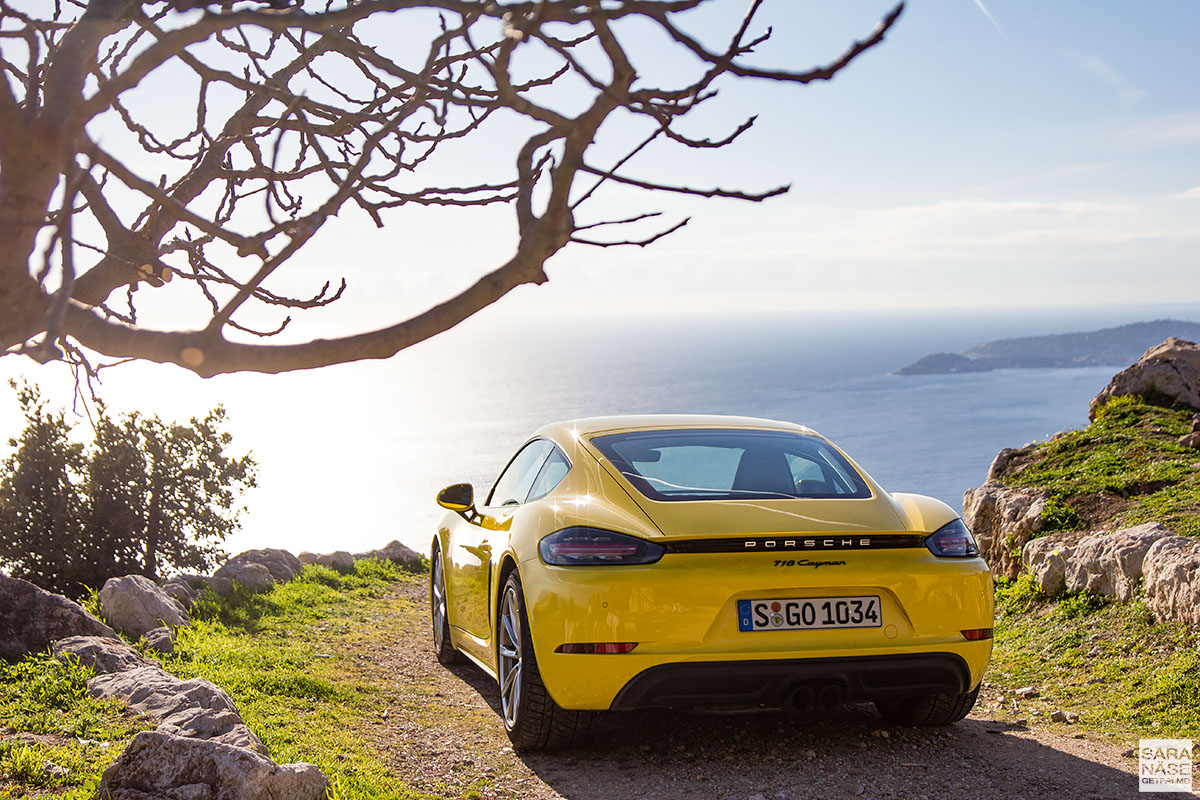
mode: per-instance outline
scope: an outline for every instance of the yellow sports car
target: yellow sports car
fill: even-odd
[[[585,419],[546,425],[518,450],[479,505],[468,483],[444,488],[437,501],[448,510],[431,545],[431,604],[434,647],[444,665],[467,657],[498,680],[504,725],[516,748],[532,750],[569,746],[585,734],[595,710],[659,707],[828,711],[846,702],[872,702],[888,721],[905,724],[949,724],[971,711],[991,652],[993,621],[992,579],[969,531],[952,508],[927,496],[888,493],[827,439],[801,425],[750,418],[694,416],[629,416]]]

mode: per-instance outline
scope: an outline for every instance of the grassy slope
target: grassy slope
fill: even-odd
[[[1083,594],[1052,600],[1041,596],[1029,575],[997,586],[997,631],[992,666],[985,680],[1009,694],[1005,713],[1015,718],[1073,710],[1080,714],[1078,726],[1112,740],[1136,743],[1139,737],[1200,737],[1200,635],[1179,624],[1157,624],[1142,600],[1123,603]],[[1179,446],[1177,439],[1190,430],[1193,413],[1145,405],[1135,398],[1119,398],[1104,408],[1090,427],[1060,435],[1036,448],[1005,481],[1008,485],[1047,488],[1054,496],[1047,513],[1047,530],[1113,529],[1148,521],[1161,521],[1182,535],[1200,536],[1200,451]],[[1014,699],[1012,691],[1033,684],[1042,694],[1034,700]]]
[[[1055,500],[1048,530],[1103,526],[1109,529],[1158,520],[1182,535],[1200,535],[1200,450],[1179,445],[1178,438],[1190,431],[1194,412],[1143,405],[1137,398],[1119,397],[1104,407],[1089,427],[1061,434],[1036,448],[1020,469],[1003,480],[1010,486],[1031,486],[1050,490]],[[1102,518],[1090,518],[1090,509],[1102,509]]]
[[[193,609],[193,626],[182,631],[175,652],[164,659],[165,668],[182,678],[203,677],[221,686],[232,696],[249,727],[261,737],[276,762],[306,761],[317,764],[334,783],[330,798],[377,798],[381,800],[422,800],[429,795],[411,790],[402,778],[389,770],[361,732],[363,720],[380,712],[374,699],[380,689],[364,682],[351,653],[342,652],[337,644],[369,637],[374,617],[384,610],[381,604],[402,602],[386,595],[398,581],[422,580],[398,568],[373,561],[359,561],[353,574],[342,576],[322,567],[307,567],[300,577],[261,596],[240,592],[226,599],[207,594]],[[75,800],[92,797],[100,775],[137,731],[154,725],[123,713],[119,704],[92,700],[85,692],[92,670],[60,663],[45,653],[0,668],[0,798],[61,796]],[[46,744],[18,742],[15,733],[39,734]],[[46,772],[46,761],[64,769]]]
[[[0,661],[0,798],[15,798],[48,794],[69,800],[82,800],[93,797],[99,776],[136,732],[151,727],[150,723],[123,712],[120,703],[92,699],[86,692],[86,683],[93,673],[76,662],[63,663],[48,653],[32,654],[16,664]],[[25,734],[19,737],[8,732]]]

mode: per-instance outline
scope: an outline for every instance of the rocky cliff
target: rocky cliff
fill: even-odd
[[[1001,451],[993,462],[985,485],[964,494],[964,516],[997,577],[1014,578],[1027,571],[1048,596],[1084,591],[1128,600],[1141,591],[1157,617],[1200,626],[1200,448],[1200,347],[1188,341],[1171,338],[1147,351],[1136,363],[1118,374],[1091,403],[1091,424],[1085,429],[1060,433],[1050,440]]]

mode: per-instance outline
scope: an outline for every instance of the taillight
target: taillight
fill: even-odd
[[[957,519],[925,538],[926,547],[936,556],[943,557],[973,557],[979,555],[979,551],[971,534],[961,519]]]
[[[567,643],[557,646],[555,653],[576,654],[622,654],[630,652],[636,647],[638,643]]]
[[[650,564],[658,561],[666,550],[661,545],[636,537],[595,528],[576,526],[555,532],[543,538],[539,544],[539,553],[546,564],[558,566]]]
[[[979,629],[962,630],[961,632],[965,639],[972,641],[976,641],[992,639],[994,628],[983,628]]]

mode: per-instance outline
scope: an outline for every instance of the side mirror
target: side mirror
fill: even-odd
[[[445,487],[437,496],[437,503],[444,508],[463,514],[473,508],[473,487],[466,482]]]

